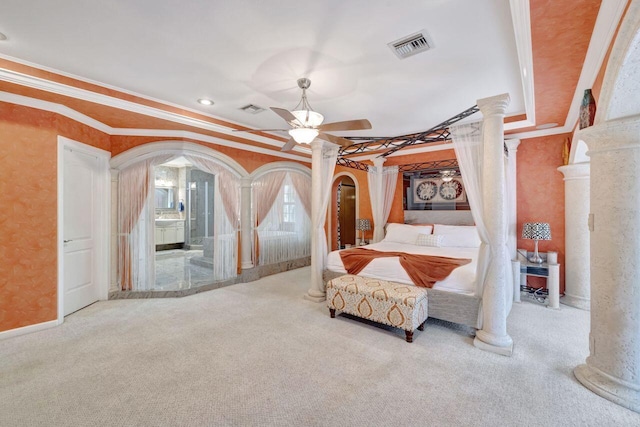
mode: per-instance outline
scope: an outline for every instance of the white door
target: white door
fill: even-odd
[[[100,293],[98,287],[100,282],[96,276],[97,271],[96,244],[96,221],[99,216],[99,197],[104,196],[96,193],[100,187],[98,183],[99,175],[99,162],[97,157],[75,150],[71,150],[65,147],[64,152],[63,199],[63,239],[64,256],[63,279],[64,283],[63,312],[65,316],[82,308],[98,300]]]

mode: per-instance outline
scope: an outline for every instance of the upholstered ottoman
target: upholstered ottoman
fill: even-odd
[[[426,290],[418,287],[353,275],[345,275],[329,281],[326,287],[327,301],[331,317],[335,318],[335,310],[341,311],[359,317],[405,330],[407,342],[411,343],[413,339],[413,333],[415,329],[424,330],[424,324],[428,315],[428,299]]]

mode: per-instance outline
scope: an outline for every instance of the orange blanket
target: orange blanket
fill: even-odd
[[[384,252],[360,248],[344,250],[339,252],[346,271],[350,274],[356,275],[366,267],[373,259],[381,257],[399,257],[400,264],[405,270],[416,286],[432,288],[435,282],[443,280],[450,275],[453,270],[457,267],[471,263],[471,259],[464,259],[425,255],[411,254],[400,252]]]

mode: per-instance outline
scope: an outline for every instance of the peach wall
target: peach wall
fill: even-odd
[[[108,136],[53,113],[0,102],[0,193],[7,202],[2,210],[0,221],[0,295],[0,331],[12,329],[57,319],[57,138],[59,134],[104,149],[110,149]]]
[[[539,251],[543,252],[552,251],[558,252],[558,261],[561,265],[560,274],[560,292],[564,292],[565,221],[564,198],[564,185],[563,176],[557,169],[562,163],[562,149],[565,139],[570,138],[571,134],[562,134],[522,140],[517,153],[517,220],[518,248],[532,251],[534,247],[534,241],[520,238],[524,222],[548,222],[551,228],[552,240],[539,242]],[[528,277],[529,286],[537,287],[544,286],[545,279]]]

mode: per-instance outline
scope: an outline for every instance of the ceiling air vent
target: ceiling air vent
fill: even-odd
[[[251,114],[257,114],[263,111],[265,111],[265,109],[256,105],[252,104],[249,104],[245,106],[240,108],[240,110],[244,111]]]
[[[419,32],[390,43],[388,45],[393,52],[401,59],[432,49],[434,46],[433,42],[425,29]]]

